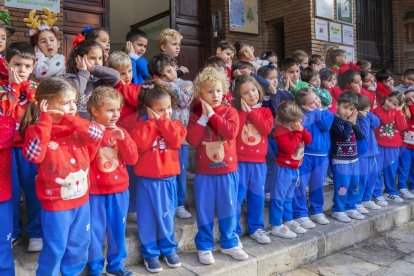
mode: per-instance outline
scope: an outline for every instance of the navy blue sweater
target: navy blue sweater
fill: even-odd
[[[340,160],[344,160],[352,161],[358,159],[358,153],[356,141],[365,138],[360,128],[357,124],[353,125],[351,122],[343,120],[341,117],[335,116],[332,126],[330,130],[331,142],[331,155],[332,159]]]

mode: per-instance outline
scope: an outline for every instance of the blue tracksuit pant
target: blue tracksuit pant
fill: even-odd
[[[378,173],[373,195],[376,198],[382,196],[383,185],[384,187],[385,185],[384,192],[393,195],[397,195],[398,193],[395,183],[395,179],[396,173],[398,166],[398,161],[400,149],[398,148],[391,148],[379,146],[379,154],[376,156],[377,158]]]
[[[128,165],[126,165],[127,170],[129,178],[129,188],[128,186],[129,194],[129,201],[128,212],[136,212],[136,189],[138,180],[138,176],[134,174],[134,166]]]
[[[12,167],[11,171],[12,179],[12,191],[13,195],[12,199],[13,205],[13,238],[21,238],[20,215],[20,203],[21,187],[25,195],[25,197],[28,215],[28,222],[26,230],[29,238],[42,238],[42,229],[40,211],[40,203],[35,190],[35,177],[37,174],[37,169],[36,165],[29,162],[23,157],[22,148],[14,147],[12,150]]]
[[[398,189],[414,189],[414,149],[405,148],[401,148],[401,151],[399,159],[399,164],[397,172],[398,178]],[[409,181],[409,187],[408,184],[408,179]]]
[[[47,211],[41,208],[41,219],[43,230],[43,247],[38,260],[38,267],[36,273],[37,276],[51,275],[52,276],[58,276],[60,271],[62,276],[80,275],[87,263],[88,259],[88,249],[90,242],[90,210],[89,201],[83,205],[77,208],[63,211]]]
[[[237,193],[237,188],[239,181],[238,172],[231,172],[231,173],[215,175],[196,174],[194,185],[194,193],[197,212],[197,222],[198,232],[195,237],[196,250],[211,251],[214,245],[214,238],[213,231],[215,212],[217,212],[220,235],[220,240],[221,248],[226,249],[232,248],[238,246],[238,240],[235,232],[236,226],[236,215]]]
[[[332,164],[333,181],[334,185],[333,203],[332,212],[343,212],[346,210],[352,210],[356,208],[355,206],[358,193],[359,173],[359,165],[358,161],[348,164]]]
[[[174,216],[177,205],[176,176],[158,179],[153,178],[139,177],[136,193],[136,202],[138,235],[141,242],[141,252],[144,258],[150,258],[159,257],[160,255],[169,256],[177,251],[177,243],[174,242]]]
[[[274,166],[278,149],[277,150],[277,145],[272,135],[268,135],[268,149],[266,157],[267,171],[265,183],[265,193],[270,193],[271,188],[273,179],[274,171]]]
[[[359,158],[359,168],[360,172],[359,185],[359,194],[357,199],[356,204],[361,204],[362,202],[366,202],[371,200],[375,185],[377,177],[378,171],[377,164],[375,155],[368,157],[363,157]]]
[[[185,204],[185,199],[187,182],[187,178],[186,174],[189,161],[189,149],[188,145],[182,145],[182,146],[179,151],[179,156],[181,173],[177,176],[177,196],[178,206],[184,206]]]
[[[263,213],[264,207],[264,183],[266,175],[266,163],[238,162],[238,170],[239,180],[236,212],[237,216],[237,222],[236,233],[241,237],[242,229],[240,223],[241,207],[245,198],[247,199],[247,222],[249,234],[253,234],[258,229],[264,229],[264,223]]]
[[[12,235],[13,229],[13,209],[12,200],[8,200],[6,201],[0,202],[1,225],[0,230],[0,276],[11,276],[15,275],[14,262],[11,246]]]
[[[124,267],[123,263],[127,256],[126,247],[125,231],[126,229],[126,219],[128,207],[129,192],[128,189],[126,191],[114,194],[98,195],[90,194],[91,224],[91,242],[89,248],[88,264],[89,268],[88,275],[102,275],[105,261],[105,257],[103,255],[103,248],[106,234],[108,247],[107,254],[107,262],[106,271],[110,273],[121,269]]]
[[[273,226],[280,226],[283,221],[289,221],[293,220],[292,207],[292,203],[294,191],[295,187],[299,184],[299,170],[292,169],[275,165],[274,166],[275,174],[274,174],[272,183],[271,192],[270,206],[269,213],[269,223]]]
[[[329,160],[328,156],[305,155],[302,164],[299,169],[300,175],[300,180],[299,185],[294,189],[293,206],[293,218],[295,219],[304,217],[308,217],[308,204],[306,196],[306,188],[309,187],[309,192],[310,214],[315,215],[323,212],[324,197],[323,194],[323,186],[328,168]]]

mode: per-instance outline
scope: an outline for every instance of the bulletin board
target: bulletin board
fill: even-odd
[[[259,28],[258,5],[258,0],[229,0],[229,30],[233,32],[240,32],[254,34],[259,34]]]

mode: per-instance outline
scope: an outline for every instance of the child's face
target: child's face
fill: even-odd
[[[362,83],[373,83],[375,80],[374,76],[370,73],[368,73],[362,81],[364,82]]]
[[[323,61],[319,60],[317,60],[317,62],[313,64],[312,63],[312,67],[315,71],[319,72],[322,69],[326,67],[325,63]]]
[[[359,93],[361,92],[362,84],[362,80],[360,75],[355,75],[353,79],[353,81],[350,87],[350,91],[355,93]]]
[[[330,80],[334,86],[336,86],[338,82],[336,74],[334,74],[330,79]]]
[[[233,57],[234,57],[234,52],[229,48],[222,50],[221,48],[217,48],[216,52],[216,56],[222,58],[227,66],[231,66]]]
[[[414,92],[407,92],[409,93],[405,93],[405,100],[408,106],[409,105],[414,104]]]
[[[300,66],[304,69],[308,67],[309,65],[309,59],[307,56],[300,64]]]
[[[6,62],[6,66],[10,69],[11,68],[13,68],[21,79],[24,80],[28,80],[33,70],[34,66],[34,61],[33,59],[29,59],[23,58],[18,55],[14,55],[11,59],[10,62]]]
[[[273,55],[271,57],[270,55],[267,59],[267,61],[276,67],[277,67],[277,63],[278,61],[277,56]]]
[[[240,86],[240,93],[241,97],[250,107],[258,103],[259,99],[259,92],[257,88],[254,84],[250,82],[246,82]]]
[[[382,83],[386,86],[393,86],[394,84],[394,80],[391,76],[389,77],[385,80],[382,81]]]
[[[104,51],[104,53],[108,55],[110,51],[110,39],[108,33],[104,31],[100,31],[97,38],[95,40],[97,43],[101,45]]]
[[[60,46],[60,42],[58,41],[54,32],[47,30],[40,32],[40,34],[37,43],[37,45],[39,49],[45,56],[50,57],[56,55]]]
[[[201,87],[201,90],[199,95],[201,99],[208,103],[210,106],[214,108],[220,105],[222,100],[223,94],[223,88],[221,82],[216,83],[209,85],[207,85],[207,84]]]
[[[238,54],[241,60],[248,61],[253,61],[255,59],[254,52],[254,47],[250,46],[245,46],[240,49]]]
[[[69,90],[64,92],[60,98],[50,102],[48,102],[48,110],[58,110],[68,115],[72,115],[72,116],[76,115],[77,109],[76,103],[77,101],[76,93],[71,90]]]
[[[125,84],[129,85],[131,83],[132,79],[132,67],[133,66],[129,65],[128,66],[117,69],[120,74],[121,79]]]
[[[179,38],[168,37],[166,44],[160,46],[162,52],[176,58],[179,54],[180,53],[181,39]]]
[[[175,82],[177,79],[177,72],[175,66],[170,65],[166,65],[168,66],[165,66],[163,71],[162,72],[162,77],[161,75],[160,79],[166,82]]]
[[[0,53],[3,53],[5,50],[7,42],[7,32],[5,28],[4,27],[0,27]]]
[[[337,115],[341,118],[345,120],[349,120],[347,119],[354,113],[356,109],[354,105],[349,103],[340,103],[342,104],[337,104]]]
[[[135,53],[140,56],[144,55],[146,51],[148,42],[148,39],[143,37],[139,37],[139,38],[132,42],[132,43],[134,50]]]
[[[90,49],[86,56],[89,62],[94,65],[98,65],[102,66],[103,64],[103,52],[101,48],[99,47],[95,47]]]
[[[157,100],[153,101],[151,108],[152,110],[160,116],[163,117],[170,118],[172,114],[172,110],[171,99],[168,95]]]
[[[391,110],[395,109],[399,107],[399,102],[397,98],[395,97],[387,97],[384,102],[383,107],[386,110]]]
[[[320,109],[321,107],[321,101],[318,95],[312,91],[304,99],[304,105],[312,109],[312,110],[316,109]]]
[[[278,85],[278,74],[277,70],[271,70],[266,78],[267,81],[269,81],[270,85],[274,86],[272,87],[277,87]]]
[[[300,75],[300,73],[299,66],[295,64],[289,67],[284,71],[286,76],[287,75],[288,75],[293,83],[299,81]]]
[[[402,76],[401,78],[402,82],[406,87],[410,87],[414,85],[414,74],[410,74],[406,76]]]
[[[96,122],[103,125],[108,128],[113,128],[117,125],[116,124],[120,117],[121,104],[119,100],[113,99],[108,99],[103,105],[103,106],[98,107],[94,107],[91,109],[93,117],[95,118]]]
[[[321,84],[321,80],[319,74],[314,75],[309,81],[309,84],[313,86],[314,87],[315,87],[319,88]]]

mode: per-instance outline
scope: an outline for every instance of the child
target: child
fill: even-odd
[[[110,46],[110,39],[108,31],[102,28],[94,28],[91,26],[87,26],[82,30],[82,34],[85,38],[85,40],[94,41],[98,43],[102,48],[104,52],[103,59],[105,65],[109,56],[111,44]]]
[[[378,71],[375,75],[377,86],[376,94],[377,104],[378,107],[383,104],[383,100],[391,93],[395,91],[394,84],[394,80],[392,76],[392,73],[388,70],[380,70],[382,71]]]
[[[73,82],[80,94],[78,102],[78,111],[81,117],[85,118],[89,118],[89,115],[86,109],[86,104],[94,88],[100,85],[109,85],[113,87],[120,81],[120,76],[118,72],[111,68],[104,67],[103,64],[104,52],[102,47],[96,42],[92,40],[84,40],[77,44],[75,43],[74,47],[71,52],[67,64],[67,72],[65,78]]]
[[[101,141],[103,134],[99,126],[76,116],[76,102],[77,90],[62,78],[51,78],[41,82],[36,91],[36,102],[31,102],[25,113],[20,132],[24,138],[23,154],[28,161],[37,164],[38,174],[36,178],[36,191],[41,203],[41,213],[44,245],[38,261],[37,275],[58,275],[59,273],[71,275],[80,275],[88,261],[88,249],[91,237],[90,232],[89,179],[88,175],[91,162]]]
[[[372,65],[370,61],[366,60],[358,60],[356,64],[360,69],[361,70],[368,70],[366,71],[371,72],[371,67]]]
[[[196,175],[194,183],[194,190],[197,213],[197,222],[198,232],[195,238],[195,242],[198,252],[198,258],[201,264],[209,265],[215,262],[212,252],[214,244],[213,228],[215,213],[217,211],[220,234],[221,253],[230,255],[237,260],[245,260],[249,257],[238,244],[238,238],[235,232],[236,224],[236,211],[233,203],[237,202],[237,189],[238,181],[237,166],[236,139],[239,129],[239,117],[235,109],[221,105],[223,93],[229,88],[226,76],[222,71],[208,66],[198,74],[194,82],[194,88],[199,101],[193,108],[188,127],[188,143],[197,149],[196,170]]]
[[[319,73],[322,69],[326,68],[325,62],[323,57],[321,55],[317,54],[314,54],[309,57],[309,67],[313,68],[315,71]]]
[[[144,83],[149,76],[148,63],[147,59],[143,56],[146,52],[148,42],[148,38],[147,34],[143,31],[139,29],[133,29],[127,33],[126,38],[126,43],[125,50],[131,59],[133,76],[132,80],[134,84],[140,84]]]
[[[245,76],[249,75],[255,78],[256,80],[263,88],[271,93],[275,93],[276,91],[276,87],[271,86],[269,82],[260,75],[256,73],[256,70],[252,63],[246,61],[238,60],[232,64],[232,75],[236,78],[241,76]]]
[[[350,217],[358,220],[366,218],[356,210],[355,201],[358,193],[359,171],[357,141],[364,138],[360,128],[356,123],[357,117],[357,112],[358,98],[357,94],[350,92],[345,92],[339,96],[337,103],[337,112],[330,131],[331,141],[331,167],[333,175],[334,191],[332,212],[331,216],[341,222],[351,222]]]
[[[328,108],[329,110],[332,114],[336,114],[337,100],[342,92],[342,91],[337,85],[337,76],[335,72],[329,68],[324,68],[319,71],[319,74],[321,82],[321,87],[329,91],[330,94],[332,99],[332,103],[330,107]]]
[[[396,86],[395,89],[396,91],[405,93],[406,91],[414,89],[414,69],[406,69],[401,77],[401,81],[402,83]]]
[[[312,68],[308,67],[302,70],[301,77],[302,81],[307,82],[310,86],[311,89],[320,97],[321,101],[323,107],[330,107],[332,104],[332,98],[328,90],[321,88],[321,80],[318,72]]]
[[[284,81],[280,82],[279,86],[284,88],[290,92],[293,96],[295,96],[297,92],[303,88],[308,88],[309,84],[300,80],[300,70],[299,65],[300,65],[297,59],[292,57],[290,57],[283,59],[281,65],[282,69],[283,80]]]
[[[95,89],[88,101],[87,108],[95,122],[105,127],[102,140],[95,158],[91,163],[90,176],[90,206],[92,219],[90,224],[91,238],[89,249],[88,264],[89,268],[88,273],[92,275],[102,274],[104,266],[103,246],[106,235],[108,244],[106,272],[110,274],[123,275],[133,275],[123,264],[127,254],[125,237],[126,223],[125,219],[127,215],[129,195],[128,186],[128,174],[125,165],[135,165],[138,157],[136,144],[125,130],[117,127],[116,124],[120,116],[122,101],[122,96],[111,87],[101,86]]]
[[[375,134],[379,147],[379,153],[377,156],[377,163],[379,172],[377,178],[373,194],[374,202],[382,207],[388,205],[387,200],[391,200],[398,203],[403,202],[403,200],[398,194],[398,192],[395,186],[395,178],[398,165],[398,159],[402,142],[402,138],[400,133],[404,131],[407,127],[406,119],[401,109],[403,107],[405,100],[403,94],[398,92],[391,92],[389,95],[384,97],[381,104],[374,110],[374,114],[378,116],[380,120],[380,126],[375,130]],[[385,186],[384,193],[383,192],[383,185]]]
[[[227,74],[230,85],[229,89],[223,94],[222,103],[225,106],[232,107],[233,105],[233,94],[231,90],[230,90],[233,85],[233,78],[230,78],[229,75],[232,76],[231,69],[230,70],[230,74],[227,70],[227,67],[225,63],[221,58],[216,56],[212,56],[206,61],[205,66],[206,67],[212,67],[216,68],[220,70],[224,70]],[[251,64],[248,65],[252,66]]]
[[[184,141],[187,133],[186,129],[179,120],[171,120],[173,102],[172,101],[171,93],[168,88],[156,82],[150,82],[142,85],[142,89],[140,97],[140,104],[146,108],[147,120],[140,119],[135,125],[131,133],[133,139],[137,145],[139,158],[134,168],[134,172],[138,177],[136,196],[137,223],[138,233],[141,243],[141,251],[146,269],[150,272],[159,272],[163,270],[158,258],[162,253],[168,266],[173,268],[182,266],[177,253],[177,245],[174,241],[174,215],[177,205],[176,179],[180,172],[180,168],[178,152]]]
[[[302,119],[303,115],[299,106],[293,102],[283,102],[278,109],[278,120],[274,135],[275,140],[278,145],[278,151],[275,164],[275,171],[273,178],[271,189],[271,195],[269,213],[269,222],[272,226],[271,234],[285,238],[296,238],[298,233],[305,233],[306,229],[302,228],[299,223],[293,220],[292,211],[292,200],[295,187],[299,182],[299,171],[298,169],[302,162],[304,145],[310,144],[312,140],[310,133],[302,126]],[[282,225],[282,218],[286,222]]]
[[[180,52],[181,42],[183,38],[181,34],[177,31],[173,29],[168,28],[161,31],[159,37],[159,41],[160,49],[162,53],[170,55],[175,58],[177,58]],[[178,67],[177,68],[177,77],[181,79],[184,75],[189,73],[188,67],[180,66]]]
[[[242,229],[240,223],[240,218],[243,201],[246,197],[247,203],[247,223],[250,236],[259,243],[270,243],[271,241],[264,230],[264,220],[263,216],[264,206],[264,187],[267,168],[266,170],[267,137],[272,130],[273,124],[273,117],[269,108],[260,106],[264,96],[262,88],[253,77],[245,76],[237,79],[234,90],[234,99],[235,108],[239,111],[240,125],[239,133],[236,140],[239,180],[237,202],[237,224],[236,233],[240,237],[242,233]]]
[[[324,197],[323,194],[323,186],[328,169],[329,160],[328,156],[330,148],[330,136],[329,131],[333,122],[334,116],[328,109],[322,109],[321,101],[318,95],[312,89],[303,89],[298,92],[296,96],[296,102],[301,108],[303,112],[303,127],[308,130],[312,137],[312,142],[305,146],[303,162],[299,169],[300,180],[299,185],[295,188],[293,200],[293,217],[303,228],[307,229],[314,228],[315,224],[311,220],[323,225],[329,223],[323,212]],[[308,205],[306,197],[306,188],[308,187],[309,193],[310,211],[308,214]]]
[[[376,103],[376,95],[375,93],[377,86],[374,75],[370,72],[366,70],[361,69],[359,72],[362,80],[362,84],[361,93],[365,95],[370,99],[371,105],[371,110],[372,110],[377,106]]]
[[[331,47],[327,50],[326,55],[326,62],[327,66],[333,70],[333,71],[339,75],[345,72],[350,69],[357,71],[359,70],[359,67],[352,62],[347,60],[346,52],[345,50],[333,47]]]
[[[226,68],[226,72],[230,80],[230,84],[232,84],[233,79],[231,74],[232,60],[236,51],[235,47],[230,43],[227,41],[220,41],[218,44],[215,55],[221,58],[225,62]]]
[[[42,233],[40,213],[40,204],[35,192],[35,176],[37,175],[36,166],[30,163],[23,158],[22,151],[23,141],[18,132],[21,120],[25,111],[29,104],[34,98],[36,83],[29,81],[30,76],[33,70],[35,59],[35,54],[33,49],[27,42],[14,42],[9,44],[6,50],[6,65],[8,69],[8,79],[2,80],[0,84],[0,107],[2,115],[14,117],[16,124],[16,130],[14,138],[14,145],[12,151],[12,157],[13,161],[12,170],[13,204],[13,240],[14,244],[18,243],[21,237],[20,220],[20,193],[22,187],[25,195],[28,213],[28,218],[27,231],[29,238],[29,243],[28,252],[34,252],[42,250]]]
[[[299,63],[300,72],[301,72],[309,66],[309,57],[307,53],[305,51],[301,50],[295,50],[297,51],[293,52],[292,57],[297,59]]]
[[[273,51],[266,51],[262,53],[259,58],[262,60],[266,60],[270,63],[267,65],[271,65],[275,67],[276,69],[278,66],[278,59],[277,54]]]
[[[254,48],[249,42],[245,41],[239,41],[235,43],[236,54],[239,60],[250,62],[255,68],[255,72],[256,71],[261,67],[269,64],[270,63],[266,60],[262,60],[259,58],[254,56]]]
[[[60,47],[60,41],[58,38],[59,31],[58,27],[54,25],[57,19],[57,14],[51,12],[46,7],[43,11],[42,20],[36,21],[36,11],[32,10],[29,15],[29,18],[25,18],[25,22],[31,22],[26,24],[30,29],[29,33],[31,46],[35,48],[36,60],[34,70],[35,78],[39,81],[49,78],[63,76],[65,73],[65,57],[61,54],[57,53]]]
[[[14,34],[15,30],[15,28],[10,25],[10,14],[9,16],[8,10],[4,10],[0,12],[0,81],[1,81],[8,78],[8,70],[6,66],[4,65],[5,61],[4,54],[7,44],[7,38],[13,34]]]
[[[339,80],[339,86],[342,91],[346,92],[350,92],[358,94],[362,94],[368,97],[370,101],[371,105],[373,105],[375,101],[375,94],[372,90],[368,90],[363,87],[362,77],[361,76],[359,72],[352,69],[350,69],[340,75]]]
[[[176,100],[176,105],[173,109],[171,119],[174,120],[179,120],[186,127],[188,123],[190,114],[190,108],[193,98],[193,82],[180,79],[177,79],[176,71],[175,69],[177,64],[175,58],[165,54],[159,54],[154,56],[149,65],[149,70],[154,79],[170,88],[174,97]],[[187,181],[186,175],[189,159],[189,148],[187,142],[185,141],[179,150],[180,166],[181,172],[177,177],[177,192],[178,206],[176,212],[176,216],[183,219],[191,217],[191,213],[185,208],[185,201]]]

